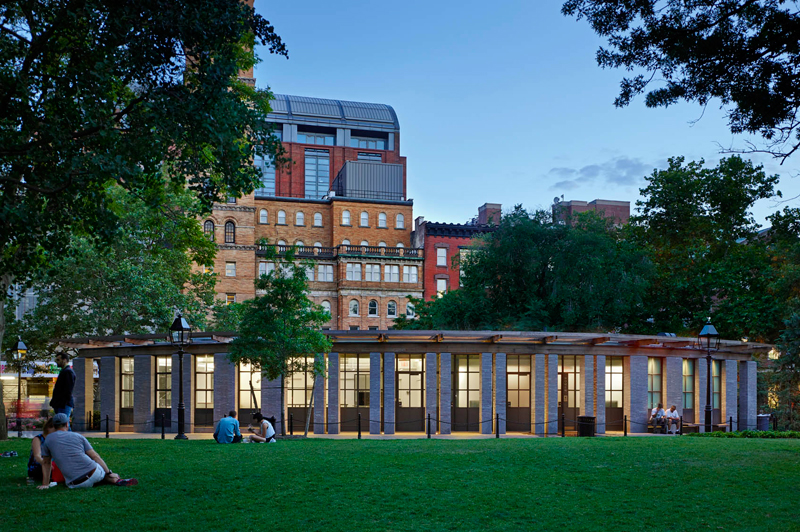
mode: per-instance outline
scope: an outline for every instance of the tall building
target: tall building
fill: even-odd
[[[591,211],[602,213],[604,217],[613,219],[615,224],[620,226],[628,223],[630,215],[630,201],[625,201],[596,199],[590,202],[575,200],[564,201],[555,198],[552,208],[553,217],[554,221],[563,221],[579,213]]]
[[[275,267],[264,258],[266,248],[257,244],[264,239],[281,255],[294,245],[297,258],[312,261],[314,267],[308,270],[311,299],[330,311],[332,318],[325,328],[342,329],[390,329],[398,314],[413,313],[406,296],[422,297],[423,251],[412,246],[413,201],[406,196],[406,160],[400,153],[400,127],[395,111],[387,105],[282,95],[276,95],[268,120],[274,124],[290,163],[277,167],[268,160],[257,158],[255,162],[263,170],[262,186],[249,195],[214,205],[212,213],[203,222],[205,232],[220,245],[213,269],[218,273],[217,296],[229,303],[255,297],[254,279]]]

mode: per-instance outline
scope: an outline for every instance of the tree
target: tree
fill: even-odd
[[[305,265],[295,263],[291,250],[281,261],[274,253],[267,258],[278,263],[277,269],[262,276],[255,281],[256,290],[262,294],[244,302],[241,322],[238,328],[238,335],[230,345],[229,358],[235,364],[242,362],[251,364],[254,369],[260,369],[269,381],[280,378],[281,382],[281,431],[285,436],[284,403],[284,379],[295,371],[312,370],[315,376],[324,374],[324,364],[316,360],[312,368],[307,368],[305,357],[331,351],[332,343],[321,331],[321,326],[331,318],[327,312],[307,298],[308,284]]]
[[[769,387],[769,392],[774,402],[773,407],[775,415],[784,422],[787,428],[791,430],[800,430],[800,371],[800,314],[794,313],[785,321],[785,328],[778,342],[779,357],[770,361],[770,371],[764,373]]]
[[[711,2],[693,2],[682,0],[567,0],[562,7],[563,15],[586,19],[597,34],[607,39],[608,47],[601,47],[597,53],[597,63],[604,68],[621,68],[642,73],[623,78],[615,105],[626,106],[637,96],[647,91],[645,101],[648,107],[665,107],[682,100],[705,106],[716,98],[727,111],[728,124],[732,134],[749,133],[761,135],[766,142],[762,150],[751,144],[749,151],[764,151],[784,161],[800,147],[800,45],[800,16],[795,2],[783,0],[722,0]],[[654,80],[663,84],[652,88]]]
[[[272,53],[286,55],[286,49],[270,24],[240,0],[152,0],[111,2],[95,0],[58,0],[47,2],[11,0],[0,11],[0,167],[0,344],[5,333],[5,299],[12,284],[26,282],[52,255],[47,251],[64,249],[75,234],[110,240],[118,221],[107,195],[108,183],[116,183],[155,206],[163,199],[162,175],[166,174],[177,187],[189,186],[207,211],[214,201],[252,191],[259,181],[259,172],[250,162],[255,153],[278,155],[279,144],[265,121],[271,94],[238,79],[239,73],[249,71],[257,60],[252,51],[257,42],[267,46]],[[4,406],[0,402],[0,426],[5,422]]]

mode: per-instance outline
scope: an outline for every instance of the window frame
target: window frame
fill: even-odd
[[[351,299],[348,304],[348,315],[352,317],[360,317],[360,302],[356,299]],[[355,307],[355,312],[353,311]]]
[[[229,220],[224,223],[224,244],[235,244],[236,236],[236,226],[234,222]]]
[[[378,300],[372,299],[368,301],[368,312],[367,316],[370,317],[379,317],[379,305],[377,301]]]

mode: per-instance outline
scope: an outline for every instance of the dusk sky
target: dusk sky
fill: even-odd
[[[278,93],[389,104],[394,108],[400,121],[401,155],[407,156],[409,197],[414,199],[414,214],[434,221],[463,223],[477,213],[478,206],[486,202],[502,203],[505,210],[520,202],[527,208],[548,208],[556,196],[577,200],[612,199],[636,202],[645,177],[656,168],[665,168],[669,157],[681,155],[715,165],[721,156],[719,146],[744,147],[743,137],[731,135],[718,101],[705,110],[689,103],[658,110],[645,108],[642,97],[623,110],[612,106],[624,71],[600,70],[594,59],[601,41],[586,23],[560,15],[561,1],[405,1],[392,3],[345,1],[268,2],[255,0],[256,10],[271,22],[288,47],[290,60],[258,50],[263,62],[256,67],[257,85]],[[764,163],[768,173],[780,173],[784,199],[800,195],[800,155],[781,165],[764,155],[752,160]],[[762,201],[755,209],[756,220],[763,225],[765,216],[784,206],[774,201]],[[797,207],[799,199],[785,204]]]

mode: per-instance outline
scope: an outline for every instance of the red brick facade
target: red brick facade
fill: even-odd
[[[613,219],[616,225],[624,225],[628,223],[630,215],[630,202],[626,201],[606,200],[597,199],[590,202],[575,200],[558,202],[553,204],[552,209],[554,220],[559,220],[563,221],[571,217],[576,214],[589,211],[602,212],[605,217]]]

